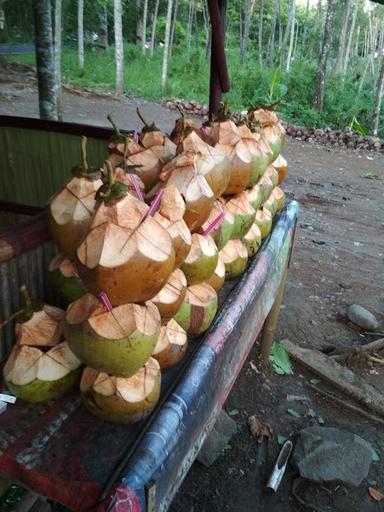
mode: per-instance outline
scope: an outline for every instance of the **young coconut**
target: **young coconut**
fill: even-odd
[[[161,322],[159,310],[153,304],[149,302],[144,305],[134,304],[126,304],[115,307],[109,311],[100,300],[89,293],[87,293],[68,307],[65,318],[65,335],[69,345],[73,352],[83,363],[101,371],[126,377],[133,375],[145,363],[152,353],[159,335]]]
[[[175,320],[171,319],[167,324],[161,327],[159,338],[152,355],[159,363],[162,370],[166,370],[175,366],[181,361],[185,354],[188,346],[187,335],[185,331]]]
[[[266,209],[262,208],[263,209],[259,209],[256,213],[255,223],[256,223],[260,230],[261,234],[263,240],[268,236],[271,231],[272,227],[272,216],[270,212]]]
[[[102,184],[100,169],[93,169],[88,166],[86,152],[86,137],[81,137],[81,144],[82,164],[71,170],[72,177],[66,184],[64,188],[51,199],[48,210],[48,227],[51,235],[54,240],[59,246],[62,252],[69,257],[74,257],[77,249],[87,232],[89,228],[96,203],[95,194]]]
[[[217,265],[214,272],[211,276],[206,282],[217,292],[223,287],[225,280],[225,266],[223,262],[220,257],[220,252],[219,255]]]
[[[278,185],[279,181],[279,175],[276,169],[271,165],[269,166],[268,166],[264,174],[264,176],[269,178],[272,182],[274,187],[275,187]]]
[[[76,265],[80,276],[90,291],[97,296],[102,292],[106,292],[112,304],[117,305],[133,302],[143,302],[155,296],[165,284],[174,269],[175,257],[171,238],[167,230],[149,214],[149,208],[145,203],[126,193],[126,186],[114,180],[112,168],[109,163],[109,182],[98,191],[99,203],[94,215],[90,229],[84,240],[78,249]]]
[[[107,143],[107,150],[109,154],[107,159],[111,162],[112,167],[114,168],[123,164],[124,160],[124,156],[127,151],[131,151],[135,152],[137,149],[136,143],[133,139],[134,132],[129,132],[129,134],[123,134],[118,127],[110,115],[108,115],[107,119],[111,125],[114,131],[114,133],[110,138]],[[127,146],[127,142],[130,147],[128,150]]]
[[[216,267],[218,259],[218,251],[216,245],[211,237],[194,233],[192,236],[192,245],[190,251],[181,267],[181,269],[185,275],[189,286],[203,282],[210,278]]]
[[[252,173],[251,178],[247,186],[247,188],[255,185],[260,177],[263,175],[272,157],[272,151],[266,144],[261,142],[261,138],[260,134],[252,133],[245,123],[238,124],[238,128],[241,140],[245,142],[252,156]]]
[[[210,326],[217,312],[218,303],[216,291],[207,283],[201,283],[199,284],[188,287],[184,301],[174,318],[175,321],[191,336],[196,336],[206,331]]]
[[[277,211],[283,209],[285,205],[285,201],[286,197],[284,191],[279,187],[275,187],[272,192],[272,194],[274,197],[277,203]]]
[[[273,167],[278,173],[279,178],[278,180],[278,184],[281,184],[286,179],[288,172],[288,165],[286,159],[280,154],[276,160],[271,164]]]
[[[75,301],[87,292],[87,289],[77,273],[74,263],[68,258],[59,252],[51,261],[48,268],[49,276],[50,281],[55,292],[68,303]]]
[[[241,240],[247,250],[249,258],[254,256],[258,251],[260,247],[262,240],[261,236],[261,232],[257,224],[254,223],[248,232],[242,240]]]
[[[175,254],[175,260],[174,269],[179,268],[185,260],[190,250],[192,243],[192,238],[191,233],[183,219],[172,221],[158,213],[154,215],[155,220],[167,230],[171,238]]]
[[[83,401],[90,413],[105,421],[124,424],[135,423],[147,417],[154,408],[160,396],[161,378],[161,373],[159,364],[154,358],[150,358],[135,374],[128,378],[111,376],[88,367],[84,369],[80,384],[80,389]]]
[[[186,210],[183,218],[188,227],[191,232],[197,231],[202,226],[209,216],[214,203],[214,195],[212,190],[204,176],[200,172],[200,168],[202,161],[202,157],[191,151],[180,154],[165,166],[159,178],[167,183],[167,187],[172,185],[177,188],[184,200]]]
[[[136,110],[137,114],[144,125],[144,126],[140,134],[140,141],[144,148],[148,149],[150,148],[160,161],[164,164],[168,162],[176,156],[176,146],[169,137],[162,133],[156,126],[154,122],[150,124],[146,121],[138,107]]]
[[[263,198],[265,194],[265,191],[262,184],[256,184],[256,185],[251,188],[252,189],[246,190],[246,192],[247,200],[256,211],[260,208],[263,202]]]
[[[257,185],[258,185],[261,192],[261,196],[262,204],[267,201],[274,187],[272,180],[267,176],[263,176],[259,181]]]
[[[273,193],[273,190],[272,192],[270,195],[270,196],[264,204],[263,207],[264,210],[268,210],[270,213],[272,217],[277,213],[278,209],[278,203],[277,199]]]
[[[273,160],[277,158],[281,150],[282,142],[280,129],[276,127],[278,120],[276,113],[272,110],[262,109],[248,111],[248,119],[254,128],[259,132],[271,149],[273,154]]]
[[[216,244],[218,251],[225,246],[225,245],[231,237],[233,232],[235,220],[234,216],[226,207],[225,201],[221,198],[215,200],[210,214],[207,220],[202,227],[202,231],[204,232],[209,229],[219,216],[223,214],[225,215],[223,220],[210,232],[210,234]]]
[[[187,288],[187,281],[185,275],[180,269],[176,269],[170,276],[167,282],[157,295],[152,299],[152,303],[158,308],[163,324],[167,323],[177,312],[183,302]]]
[[[81,375],[81,363],[72,352],[66,342],[62,342],[55,345],[47,344],[39,344],[39,347],[26,345],[15,345],[3,369],[3,375],[7,386],[12,393],[20,399],[32,402],[41,402],[60,397],[77,385]]]
[[[235,221],[231,239],[239,239],[243,238],[248,231],[252,225],[255,219],[256,212],[255,210],[248,201],[246,192],[241,192],[243,193],[237,195],[232,198],[226,203],[226,207],[230,213],[234,214]]]
[[[243,243],[239,240],[230,240],[226,245],[220,252],[220,257],[223,262],[225,266],[225,279],[232,280],[239,276],[246,268],[248,260],[248,253],[247,249]]]

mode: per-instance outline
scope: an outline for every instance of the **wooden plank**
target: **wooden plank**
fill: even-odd
[[[300,347],[289,340],[283,340],[281,343],[283,346],[292,357],[303,365],[328,381],[348,395],[362,403],[381,416],[384,416],[384,396],[378,389],[364,381],[362,378],[347,368],[339,364],[334,360],[316,350],[308,349]]]

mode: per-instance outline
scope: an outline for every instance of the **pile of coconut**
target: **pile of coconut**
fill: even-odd
[[[71,177],[50,202],[47,216],[50,232],[61,251],[52,261],[48,269],[54,291],[69,305],[65,311],[26,299],[25,310],[16,323],[16,344],[4,368],[4,378],[10,390],[20,398],[32,401],[43,401],[58,397],[76,386],[81,371],[80,389],[85,405],[91,413],[106,421],[125,423],[140,421],[154,409],[160,394],[162,372],[179,364],[187,352],[188,342],[206,331],[214,320],[218,305],[217,294],[227,280],[235,279],[246,269],[249,258],[254,256],[271,230],[274,216],[284,207],[285,195],[279,186],[287,175],[287,163],[280,153],[285,134],[282,124],[273,111],[262,109],[250,111],[240,122],[234,123],[225,107],[214,121],[201,127],[181,115],[170,137],[145,120],[141,133],[124,134],[115,126],[115,134],[107,143],[108,157],[101,168],[90,168],[87,161],[86,137],[81,138],[81,163],[71,171]]]

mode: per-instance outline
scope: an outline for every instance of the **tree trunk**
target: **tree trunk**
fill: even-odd
[[[84,7],[84,0],[78,0],[78,63],[80,71],[83,71],[84,67],[84,27],[83,23]]]
[[[278,0],[274,0],[272,16],[271,27],[271,33],[270,38],[268,63],[269,67],[273,67],[274,60],[275,46],[276,24],[277,24],[278,2]]]
[[[283,61],[282,57],[283,53],[285,54],[288,42],[290,39],[292,32],[292,24],[294,23],[295,5],[295,0],[290,0],[289,7],[287,23],[284,33],[283,40],[282,39],[281,58],[281,62]]]
[[[186,44],[187,48],[190,48],[191,44],[192,28],[192,24],[194,9],[194,0],[190,0],[189,3],[188,13],[188,17],[186,33]]]
[[[142,25],[141,6],[141,0],[136,0],[136,44],[141,46],[142,42],[142,37],[143,29]]]
[[[381,63],[380,74],[378,79],[375,104],[373,116],[373,135],[376,136],[378,135],[378,131],[380,119],[380,115],[384,85],[384,56],[382,52],[380,53]]]
[[[98,46],[104,50],[108,50],[108,14],[107,7],[108,6],[104,5],[101,10],[99,18],[100,27],[99,32],[98,42]]]
[[[295,28],[295,9],[296,5],[295,0],[293,0],[292,3],[292,9],[291,24],[290,35],[289,46],[286,65],[286,72],[288,73],[290,70],[290,65],[292,56],[294,40]]]
[[[351,0],[345,0],[342,18],[342,23],[340,35],[339,39],[339,43],[337,59],[336,64],[336,73],[342,73],[343,67],[344,67],[344,63],[346,48],[347,29],[348,25],[351,6]]]
[[[55,19],[54,42],[54,51],[55,73],[55,79],[56,97],[58,118],[61,122],[62,118],[62,98],[61,75],[61,55],[62,33],[62,0],[55,0]]]
[[[343,77],[345,77],[347,70],[350,57],[352,42],[354,34],[358,10],[358,3],[355,3],[353,9],[352,20],[350,29],[349,34],[347,46],[345,53],[343,65]]]
[[[171,32],[172,16],[173,0],[168,0],[167,15],[166,21],[165,38],[163,50],[163,62],[162,66],[161,85],[162,89],[166,88],[168,71],[169,55],[170,33]]]
[[[325,79],[327,60],[331,45],[334,17],[337,4],[337,0],[329,0],[326,16],[324,34],[323,42],[316,75],[315,93],[314,102],[314,107],[319,113],[323,110],[325,86]]]
[[[178,4],[178,0],[175,0],[175,2],[173,18],[171,30],[170,40],[169,57],[173,56],[172,55],[174,41],[175,35],[177,18]]]
[[[258,44],[259,62],[261,68],[263,64],[263,26],[264,6],[264,0],[260,0],[259,24],[258,35]]]
[[[252,16],[256,0],[245,0],[244,5],[244,18],[243,35],[241,47],[240,59],[243,64],[247,50],[249,38],[249,33]]]
[[[147,20],[148,4],[148,0],[144,0],[143,12],[142,25],[142,53],[145,54],[146,46],[146,34]]]
[[[115,54],[116,74],[115,94],[120,97],[123,93],[124,87],[124,54],[123,45],[122,22],[122,9],[121,0],[114,0],[114,21],[115,43]]]
[[[210,31],[209,14],[207,4],[206,2],[203,2],[203,10],[204,24],[206,39],[205,49],[206,57],[208,57],[208,54],[210,46],[209,47],[210,41]]]
[[[156,30],[158,14],[159,2],[159,0],[156,0],[153,16],[152,23],[151,45],[151,57],[153,57],[155,44],[156,38]]]
[[[309,0],[307,0],[306,8],[306,12],[305,16],[303,33],[301,45],[301,54],[304,58],[305,47],[307,35],[308,26],[309,12]]]
[[[35,35],[36,61],[38,84],[40,118],[48,120],[57,120],[56,88],[55,87],[55,73],[54,56],[52,40],[52,30],[51,7],[50,0],[34,0],[33,2],[35,25]]]

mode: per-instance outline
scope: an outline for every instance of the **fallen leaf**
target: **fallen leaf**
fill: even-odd
[[[278,343],[273,342],[269,359],[271,363],[273,369],[276,373],[280,375],[293,374],[291,361],[287,352],[283,346]]]
[[[378,453],[374,450],[372,450],[372,459],[375,463],[376,462],[380,460],[380,457]]]
[[[296,411],[292,409],[287,409],[287,413],[296,418],[300,418],[301,416],[301,414]]]
[[[380,502],[384,500],[384,494],[378,490],[372,487],[369,487],[368,491],[370,495],[375,501]]]
[[[261,418],[254,415],[248,418],[248,424],[252,437],[260,443],[263,443],[264,439],[269,440],[273,440],[273,430],[271,426]]]
[[[285,436],[278,434],[277,437],[277,441],[279,445],[283,445],[288,438]]]
[[[255,363],[252,361],[249,362],[250,366],[254,372],[255,371],[258,375],[260,372],[257,367]]]
[[[320,379],[312,378],[314,379],[310,379],[310,383],[314,385],[317,385],[321,383],[322,381]]]

